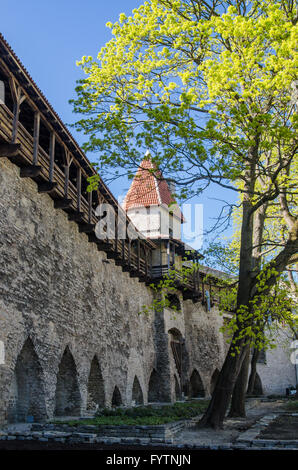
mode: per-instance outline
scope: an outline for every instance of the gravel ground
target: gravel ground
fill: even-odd
[[[281,401],[276,401],[272,402],[268,401],[269,402],[252,402],[251,407],[247,407],[247,418],[238,418],[226,419],[224,423],[224,429],[216,431],[210,428],[200,429],[194,428],[186,429],[178,436],[174,439],[174,444],[178,444],[205,445],[219,445],[231,443],[233,444],[242,431],[246,430],[262,417],[273,412],[282,411],[284,403]]]
[[[172,446],[167,446],[167,451],[176,450],[186,445],[193,446],[218,446],[234,444],[239,435],[253,425],[262,417],[269,414],[283,411],[284,401],[265,401],[253,400],[247,403],[247,418],[238,418],[226,419],[224,423],[224,429],[216,431],[210,428],[198,429],[195,425],[185,429],[178,435],[174,439]],[[131,449],[143,451],[153,449],[157,451],[165,448],[162,445],[153,447],[149,446],[120,445],[90,444],[68,444],[44,442],[32,441],[0,441],[0,450],[108,450],[112,449],[127,450]],[[9,431],[25,431],[30,429],[30,424],[15,424],[8,427]]]

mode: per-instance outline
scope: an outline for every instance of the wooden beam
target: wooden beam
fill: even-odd
[[[49,159],[50,157],[49,170],[49,182],[53,182],[54,170],[54,165],[55,147],[55,136],[54,132],[52,132],[50,138]]]
[[[16,143],[18,131],[19,121],[20,105],[21,91],[20,87],[18,87],[14,101],[13,114],[13,122],[12,137],[11,141],[12,143]]]
[[[140,270],[140,240],[138,237],[137,242],[137,268],[139,272]]]
[[[77,211],[80,212],[81,210],[81,168],[79,167],[77,167],[77,180],[76,184],[77,192]]]
[[[88,223],[91,224],[92,218],[92,200],[93,192],[91,191],[92,192],[88,192]]]
[[[95,229],[95,224],[89,223],[85,224],[80,224],[79,227],[79,232],[84,233],[93,233]]]
[[[58,208],[65,209],[70,208],[70,207],[72,203],[72,199],[64,198],[63,199],[55,200],[54,203],[54,208]]]
[[[5,157],[9,158],[15,156],[20,152],[21,148],[21,144],[7,144],[3,143],[2,145],[0,142],[0,159],[1,157]]]
[[[131,241],[129,238],[128,243],[128,265],[130,268],[131,262]]]
[[[66,200],[68,198],[69,182],[69,169],[70,165],[69,164],[64,166],[64,196]]]
[[[57,183],[55,182],[43,182],[38,184],[38,192],[41,193],[49,193],[53,191],[57,186]]]
[[[83,219],[84,213],[80,211],[76,211],[76,212],[68,214],[68,220],[73,221],[79,222],[83,222]]]

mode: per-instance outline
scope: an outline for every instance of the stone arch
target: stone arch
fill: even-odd
[[[134,403],[137,405],[144,404],[143,394],[142,389],[140,385],[140,383],[136,375],[134,378],[134,379],[132,391],[132,400],[136,402]]]
[[[175,399],[176,401],[181,399],[181,388],[177,377],[175,373],[174,377],[175,389]]]
[[[29,337],[25,342],[17,358],[12,381],[11,388],[10,402],[8,409],[8,422],[44,421],[47,417],[45,401],[45,395],[43,383],[43,372],[33,344]]]
[[[202,380],[200,376],[200,375],[196,369],[194,369],[190,377],[189,384],[189,396],[192,398],[204,397],[205,396],[205,392]]]
[[[157,369],[153,369],[151,374],[150,376],[148,388],[148,402],[156,402],[160,401],[160,382],[158,374],[156,370]]]
[[[210,389],[212,395],[215,388],[219,374],[219,370],[216,368],[211,378]]]
[[[87,396],[87,410],[96,411],[100,407],[105,407],[105,400],[104,383],[101,370],[97,356],[95,355],[92,360],[90,370],[88,381]]]
[[[66,348],[60,362],[57,377],[57,381],[55,399],[55,416],[71,416],[80,415],[81,401],[76,364],[68,346]]]
[[[121,394],[119,388],[116,386],[115,386],[112,397],[112,406],[117,407],[117,406],[121,406],[123,404]]]
[[[258,396],[263,395],[263,391],[262,384],[260,377],[258,373],[256,373],[255,381],[254,383],[254,387],[252,393],[252,395]]]

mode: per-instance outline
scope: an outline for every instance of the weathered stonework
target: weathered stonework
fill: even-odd
[[[156,372],[156,387],[162,391],[160,399],[170,401],[175,399],[175,377],[179,380],[169,342],[168,330],[177,329],[182,336],[188,356],[183,373],[188,378],[195,367],[201,375],[206,393],[209,393],[210,375],[223,359],[222,337],[218,332],[219,318],[214,310],[207,313],[200,303],[184,302],[182,313],[175,316],[170,310],[162,314],[139,315],[142,305],[151,303],[153,298],[150,288],[124,272],[88,241],[87,235],[80,233],[75,222],[70,222],[63,211],[54,209],[52,199],[46,194],[38,194],[35,182],[28,178],[19,178],[19,168],[3,157],[0,162],[0,338],[5,345],[5,363],[0,365],[0,421],[17,420],[36,414],[36,398],[30,404],[27,397],[22,401],[23,405],[17,404],[25,393],[28,377],[21,377],[17,370],[28,366],[32,372],[32,380],[36,382],[38,400],[44,407],[38,418],[51,417],[55,414],[80,414],[85,413],[94,377],[101,377],[101,394],[97,405],[111,406],[115,386],[119,388],[122,404],[131,405],[135,376],[139,385],[137,400],[147,403],[149,383],[153,368]],[[91,365],[97,358],[98,370],[89,377]],[[22,405],[25,409],[22,417]]]
[[[56,415],[80,415],[95,411],[100,406],[143,404],[153,401],[174,401],[183,397],[210,396],[227,350],[227,343],[219,330],[223,320],[215,306],[209,311],[199,302],[183,301],[180,294],[181,314],[170,310],[149,315],[139,314],[143,304],[152,304],[153,294],[150,288],[136,278],[132,278],[111,260],[107,260],[105,252],[98,252],[95,244],[89,242],[86,234],[80,233],[75,222],[70,222],[65,212],[55,209],[50,195],[37,193],[36,183],[29,178],[19,178],[19,168],[3,157],[0,161],[0,336],[1,350],[0,373],[0,423],[31,420],[41,421]],[[264,384],[264,393],[276,393],[294,381],[294,367],[278,349],[269,356],[267,365],[260,365],[258,371]],[[172,347],[176,341],[181,352],[181,377],[178,370]],[[284,371],[277,365],[280,361]]]

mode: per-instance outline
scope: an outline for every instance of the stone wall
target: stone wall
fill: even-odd
[[[53,201],[48,194],[38,194],[35,182],[28,178],[20,178],[19,169],[5,158],[0,158],[0,165],[0,423],[9,421],[42,420],[58,415],[83,415],[102,406],[127,405],[160,401],[174,401],[184,395],[206,397],[210,395],[227,350],[227,345],[219,330],[223,320],[215,307],[208,311],[200,302],[193,304],[190,300],[183,302],[180,294],[181,314],[170,310],[149,315],[139,314],[143,305],[152,303],[152,291],[137,279],[132,278],[111,260],[107,260],[105,252],[98,252],[95,244],[89,242],[86,234],[80,233],[75,222],[69,222],[66,212],[54,209]],[[173,339],[178,341],[182,359],[180,375],[172,350]]]
[[[120,392],[123,404],[130,403],[135,374],[143,391],[144,400],[147,401],[147,388],[156,353],[153,334],[154,316],[139,315],[142,305],[153,301],[150,289],[125,273],[111,260],[106,260],[106,254],[97,250],[96,245],[88,242],[87,235],[80,233],[76,223],[68,221],[67,213],[53,208],[53,200],[46,194],[39,194],[34,180],[19,178],[19,169],[2,157],[0,165],[0,339],[5,345],[5,363],[0,365],[0,421],[22,412],[15,409],[16,402],[30,385],[27,378],[22,377],[21,369],[28,368],[32,370],[31,377],[37,389],[37,400],[44,403],[47,416],[52,416],[54,412],[76,414],[83,413],[87,406],[88,386],[92,386],[92,379],[88,381],[92,361],[97,357],[99,368],[97,374],[102,376],[105,405],[111,405],[113,392],[116,384]],[[36,404],[23,402],[25,415],[36,414]]]
[[[274,332],[273,336],[275,340],[274,343],[276,347],[273,349],[268,349],[265,353],[265,359],[264,363],[257,363],[257,372],[259,376],[263,394],[266,395],[285,395],[287,388],[296,386],[296,380],[295,365],[291,361],[291,354],[294,350],[290,348],[293,341],[293,333],[287,328],[280,327],[277,331]]]

